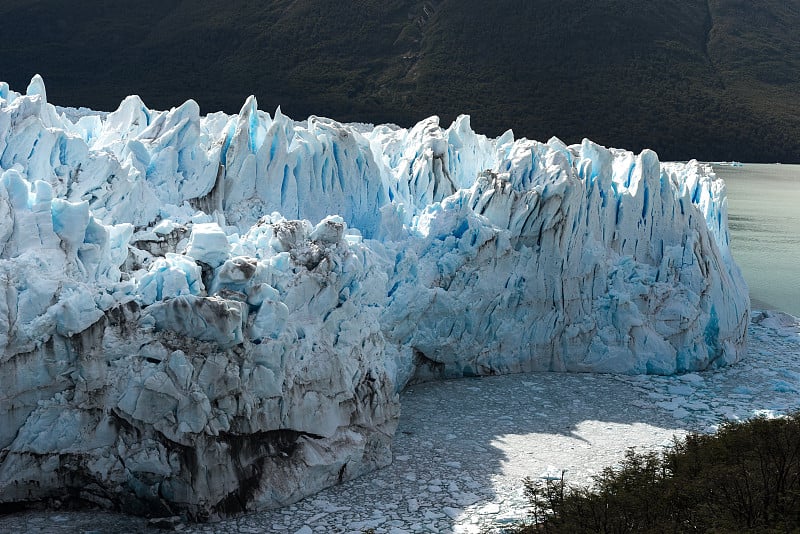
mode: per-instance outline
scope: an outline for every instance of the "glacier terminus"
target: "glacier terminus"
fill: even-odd
[[[237,115],[202,114],[193,100],[169,111],[150,110],[134,95],[109,114],[48,104],[44,82],[36,75],[23,95],[0,82],[0,484],[3,503],[21,503],[68,497],[142,515],[183,515],[199,521],[288,504],[316,491],[388,464],[400,409],[398,392],[413,381],[531,371],[675,374],[727,365],[743,357],[750,306],[746,284],[730,254],[725,183],[701,162],[663,163],[652,150],[636,154],[585,141],[569,147],[554,137],[545,143],[515,138],[510,131],[493,140],[474,132],[466,115],[444,129],[434,116],[410,128],[341,123],[313,116],[302,122],[260,110],[251,96]]]

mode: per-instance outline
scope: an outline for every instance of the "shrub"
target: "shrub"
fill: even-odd
[[[761,417],[744,422],[725,422],[715,435],[690,434],[663,453],[637,453],[630,449],[618,468],[606,468],[595,479],[595,485],[591,489],[567,486],[563,480],[543,483],[525,479],[525,492],[531,506],[532,524],[520,526],[517,533],[590,533],[769,532],[800,532],[800,412],[783,418],[769,419]]]

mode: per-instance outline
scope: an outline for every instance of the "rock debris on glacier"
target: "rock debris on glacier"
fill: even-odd
[[[147,109],[138,97],[127,97],[113,113],[63,113],[47,102],[44,84],[37,75],[23,96],[0,83],[0,266],[5,298],[0,299],[0,479],[5,503],[62,497],[65,487],[77,499],[148,515],[185,514],[194,519],[210,519],[241,511],[280,506],[389,463],[399,412],[399,392],[412,381],[524,371],[580,371],[668,375],[717,367],[737,361],[743,353],[749,313],[747,289],[729,251],[724,183],[700,163],[661,164],[651,150],[638,155],[585,142],[579,145],[514,139],[510,132],[495,140],[473,133],[465,116],[443,130],[434,116],[410,129],[345,125],[314,116],[303,122],[261,112],[252,96],[236,117],[218,113],[202,116],[193,100],[165,113]],[[661,399],[679,414],[693,407]]]

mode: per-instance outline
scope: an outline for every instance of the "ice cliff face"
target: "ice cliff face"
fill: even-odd
[[[167,112],[148,110],[138,97],[128,97],[113,114],[58,109],[47,103],[44,83],[36,76],[23,96],[0,84],[0,485],[4,503],[69,496],[138,513],[203,518],[283,504],[387,463],[399,411],[397,392],[410,380],[532,370],[670,374],[728,364],[742,355],[749,307],[747,289],[729,251],[724,183],[700,163],[661,164],[652,151],[637,155],[584,142],[580,145],[514,139],[510,132],[494,140],[473,133],[465,116],[444,130],[433,117],[408,130],[387,126],[344,125],[314,116],[303,122],[261,112],[251,96],[238,116],[201,115],[194,101]]]

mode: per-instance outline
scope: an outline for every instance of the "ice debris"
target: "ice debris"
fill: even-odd
[[[533,370],[671,374],[695,371],[736,361],[743,353],[749,310],[748,290],[730,254],[724,184],[702,163],[664,164],[648,149],[638,155],[585,142],[569,146],[554,138],[546,143],[514,138],[511,131],[494,140],[474,133],[464,115],[445,130],[434,116],[411,127],[347,125],[314,116],[302,122],[260,111],[251,96],[238,115],[201,114],[193,100],[169,111],[150,111],[137,96],[127,97],[113,113],[58,109],[47,102],[44,82],[37,76],[23,95],[0,84],[0,483],[3,502],[24,502],[72,492],[78,499],[142,514],[207,518],[289,503],[322,488],[387,464],[399,410],[397,392],[412,380]]]

